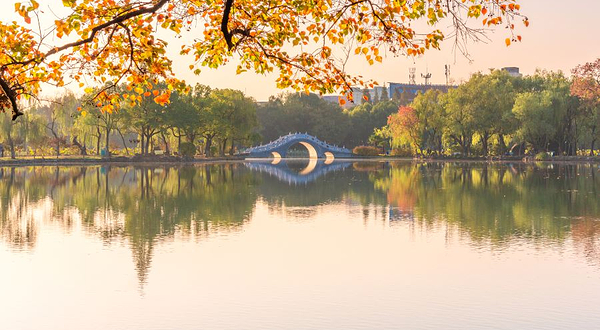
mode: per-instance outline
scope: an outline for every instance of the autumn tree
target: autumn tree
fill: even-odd
[[[394,145],[399,146],[406,144],[410,145],[417,154],[422,154],[422,126],[418,118],[414,108],[406,106],[400,106],[397,113],[389,117],[388,124],[393,140]]]
[[[583,126],[588,132],[590,140],[590,155],[593,155],[594,151],[595,143],[599,137],[600,133],[600,57],[596,61],[577,66],[572,72],[573,76],[571,87],[571,94],[580,98],[582,107],[586,118],[583,122]]]
[[[480,38],[487,26],[508,26],[507,44],[522,38],[514,33],[515,23],[521,18],[526,26],[528,19],[521,15],[518,0],[372,1],[294,1],[282,3],[277,1],[235,0],[201,1],[189,0],[62,0],[64,16],[56,17],[55,10],[42,10],[38,1],[16,2],[14,8],[22,20],[18,22],[0,22],[0,41],[4,48],[0,55],[0,83],[2,108],[11,110],[14,118],[22,114],[20,101],[24,98],[38,95],[44,83],[61,86],[72,83],[83,85],[106,86],[94,96],[94,100],[100,102],[102,111],[113,111],[127,98],[110,91],[110,87],[125,81],[131,88],[152,89],[156,79],[166,79],[168,88],[185,90],[185,84],[175,79],[172,70],[173,61],[166,53],[167,42],[157,36],[167,30],[178,36],[193,32],[194,39],[184,44],[181,53],[192,55],[191,69],[198,73],[201,67],[215,68],[225,64],[235,57],[239,60],[237,72],[251,70],[262,74],[276,71],[278,87],[326,93],[356,85],[372,85],[362,78],[348,74],[344,69],[347,58],[354,53],[370,64],[383,61],[383,50],[392,55],[415,56],[440,47],[440,41],[447,36],[455,36],[459,50],[464,50],[465,40]],[[168,101],[169,94],[160,94],[154,101],[163,104]],[[49,18],[54,20],[50,27],[42,26]],[[442,31],[444,25],[452,28]],[[428,24],[412,24],[421,21]],[[141,96],[135,102],[142,102]]]

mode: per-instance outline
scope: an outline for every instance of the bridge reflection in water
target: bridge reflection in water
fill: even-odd
[[[298,164],[306,164],[306,161],[296,160],[283,160],[280,158],[276,158],[268,161],[248,161],[244,163],[247,167],[253,171],[264,173],[276,178],[280,181],[288,183],[290,185],[305,185],[328,173],[343,170],[350,166],[352,162],[344,161],[334,161],[331,159],[310,159],[307,164],[299,171],[294,171]]]

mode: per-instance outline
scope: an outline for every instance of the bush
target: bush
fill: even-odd
[[[550,158],[549,154],[546,152],[540,152],[535,155],[535,159],[536,161],[540,161],[549,160]]]
[[[180,145],[179,150],[179,154],[184,157],[193,157],[196,153],[196,148],[194,144],[190,142],[182,142]]]
[[[380,148],[379,148],[372,146],[358,146],[353,149],[353,153],[357,155],[364,156],[378,156],[380,153]]]
[[[410,148],[404,147],[398,147],[400,148],[395,148],[391,150],[390,154],[391,156],[402,157],[411,157],[413,156],[413,152]]]

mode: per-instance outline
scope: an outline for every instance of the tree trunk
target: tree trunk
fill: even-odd
[[[488,148],[489,137],[489,133],[487,131],[482,133],[482,143],[483,151],[482,149],[483,155],[484,157],[488,156],[489,151]]]
[[[235,149],[235,140],[232,139],[231,144],[230,152],[229,153],[230,155],[234,155]]]
[[[124,136],[119,128],[116,129],[122,140],[123,145],[126,151],[126,154],[129,155],[129,152],[126,141],[125,142]]]
[[[506,151],[507,148],[504,139],[504,135],[502,134],[498,134],[498,140],[500,155],[504,155]]]
[[[11,135],[11,132],[9,132],[7,138],[9,144],[11,156],[11,159],[15,159],[16,157],[15,149],[14,146],[14,142]],[[11,124],[12,126],[12,123]]]
[[[594,156],[594,147],[596,139],[597,138],[593,138],[591,142],[590,151],[589,155],[592,156]]]
[[[165,148],[165,153],[166,155],[170,155],[170,150],[168,142],[165,135],[164,136],[164,132],[161,132],[161,137],[163,141]]]
[[[77,136],[73,136],[72,142],[80,151],[80,155],[87,155],[86,147],[82,145],[81,144],[77,139]]]
[[[101,128],[97,126],[97,137],[96,150],[96,154],[99,155],[100,155],[100,148],[102,135],[100,129]]]
[[[222,144],[220,150],[220,155],[221,157],[225,156],[225,152],[226,146],[228,140],[226,137],[224,140],[223,138]]]
[[[110,152],[109,145],[110,139],[109,141],[110,134],[110,130],[107,124],[106,131],[106,141],[105,139],[106,155],[108,157],[110,157]]]
[[[152,142],[151,140],[151,136],[150,134],[146,134],[146,138],[145,153],[146,154],[148,155],[149,154],[151,149],[150,146]]]
[[[140,135],[140,154],[143,155],[144,153],[144,138],[143,129]]]
[[[205,140],[206,140],[205,145],[205,155],[206,157],[210,157],[211,155],[211,149],[212,141],[212,137],[206,137]]]

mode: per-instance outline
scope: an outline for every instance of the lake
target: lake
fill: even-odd
[[[180,166],[49,166],[0,168],[0,329],[490,329],[599,329],[600,321],[600,167],[596,164],[507,163],[503,164],[435,162],[431,163],[400,162],[288,161],[282,160]]]

